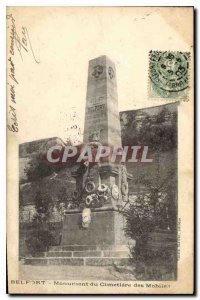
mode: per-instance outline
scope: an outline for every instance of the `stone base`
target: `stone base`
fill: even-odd
[[[90,225],[87,229],[82,227],[82,212],[68,212],[65,216],[63,222],[62,238],[60,246],[51,246],[48,252],[41,252],[36,254],[35,257],[26,257],[23,264],[36,265],[62,265],[85,266],[110,266],[114,264],[117,265],[129,265],[129,251],[127,246],[128,242],[125,237],[123,229],[123,217],[119,212],[111,210],[103,211],[95,211],[91,212],[91,221]]]
[[[126,245],[121,245],[113,247],[114,246],[106,246],[102,247],[93,245],[89,246],[76,246],[70,245],[68,246],[56,246],[50,247],[49,252],[42,252],[37,254],[37,257],[28,257],[24,259],[24,264],[29,265],[61,265],[84,266],[109,266],[114,264],[119,266],[120,265],[129,265],[129,253],[128,249]]]
[[[108,245],[118,245],[127,244],[127,241],[125,237],[123,229],[124,225],[124,221],[122,216],[119,212],[115,211],[92,211],[91,214],[91,222],[88,228],[82,228],[82,212],[73,213],[69,213],[65,215],[63,222],[63,229],[62,236],[61,245],[101,245],[99,246]]]
[[[100,266],[98,267],[105,266],[110,266],[114,265],[121,266],[129,265],[129,259],[127,258],[97,258],[86,257],[82,258],[26,258],[24,264],[27,265],[45,266],[48,265],[56,265],[83,266]]]

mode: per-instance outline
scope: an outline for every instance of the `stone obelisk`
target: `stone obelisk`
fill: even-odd
[[[100,143],[104,145],[115,146],[121,146],[121,134],[119,117],[117,88],[116,71],[114,63],[106,56],[104,55],[89,61],[88,76],[87,90],[86,103],[85,120],[84,137],[84,143],[87,143],[91,141],[95,138],[99,140]]]
[[[84,139],[84,144],[95,142],[99,142],[100,144],[112,147],[121,147],[121,133],[119,116],[118,105],[117,85],[116,70],[115,65],[108,57],[104,55],[89,61],[87,91],[85,116]],[[99,170],[101,183],[107,185],[111,192],[112,196],[105,205],[107,207],[118,208],[122,203],[122,197],[125,201],[127,197],[128,187],[127,176],[125,167],[116,163],[111,163],[108,158],[108,162],[101,166]],[[121,188],[123,183],[126,195],[122,195]]]

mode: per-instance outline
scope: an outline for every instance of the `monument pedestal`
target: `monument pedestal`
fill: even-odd
[[[127,244],[124,231],[124,223],[123,216],[119,213],[119,209],[123,207],[128,200],[128,180],[130,176],[127,173],[126,166],[118,162],[111,162],[110,157],[106,158],[105,157],[97,163],[92,163],[88,161],[82,162],[77,170],[72,175],[76,180],[76,189],[73,194],[72,201],[65,214],[63,222],[63,228],[61,246],[72,245],[97,245],[102,246],[107,245],[114,246]],[[108,146],[112,149],[115,147],[121,148],[121,133],[118,106],[117,88],[116,71],[114,63],[106,56],[101,56],[95,59],[89,61],[87,90],[83,144],[88,146],[92,149],[92,153],[98,153],[98,146]]]
[[[127,242],[124,233],[124,222],[123,217],[118,211],[110,210],[105,211],[105,207],[103,210],[96,210],[91,212],[91,222],[88,228],[82,228],[82,212],[69,212],[64,216],[63,225],[63,229],[62,236],[61,245],[100,245],[98,246],[110,245],[114,246],[126,244]]]

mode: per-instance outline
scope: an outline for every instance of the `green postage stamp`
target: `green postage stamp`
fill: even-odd
[[[171,51],[149,51],[149,94],[150,98],[172,98],[181,99],[187,101],[188,96],[189,82],[189,74],[190,54],[189,52]]]

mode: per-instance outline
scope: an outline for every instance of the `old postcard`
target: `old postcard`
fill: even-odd
[[[6,16],[7,26],[7,231],[8,289],[11,294],[191,294],[194,288],[194,232],[194,168],[193,164],[194,148],[194,90],[193,7],[8,7]]]

